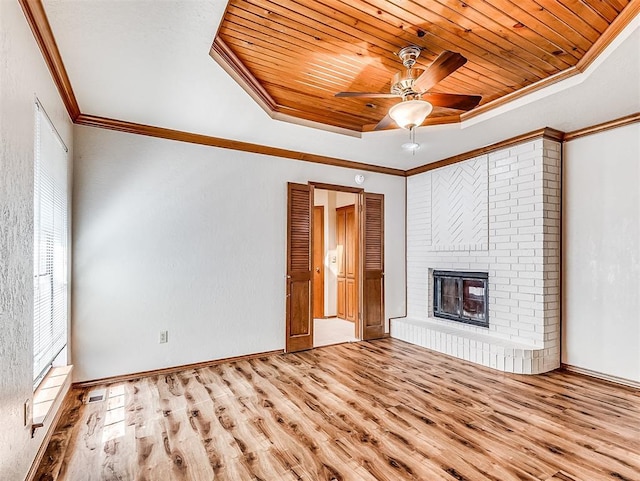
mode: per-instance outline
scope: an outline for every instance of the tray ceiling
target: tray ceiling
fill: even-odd
[[[488,104],[495,105],[510,94],[538,85],[544,85],[573,71],[580,61],[608,35],[607,29],[629,2],[625,0],[518,0],[451,1],[375,0],[362,1],[268,0],[230,0],[210,53],[272,117],[304,122],[309,121],[354,131],[370,131],[400,99],[335,98],[334,94],[341,91],[389,92],[392,75],[403,67],[396,53],[409,44],[423,48],[416,67],[425,68],[445,50],[461,53],[469,62],[438,84],[429,92],[482,95],[480,106],[463,116],[471,116]],[[424,124],[456,123],[460,121],[462,111],[436,107]]]

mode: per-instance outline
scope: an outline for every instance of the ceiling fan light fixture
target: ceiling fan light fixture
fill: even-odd
[[[415,127],[420,126],[431,112],[433,108],[431,104],[423,100],[407,100],[394,105],[389,111],[389,115],[399,127],[406,129],[411,129]]]

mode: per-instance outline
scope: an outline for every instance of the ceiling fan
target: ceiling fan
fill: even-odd
[[[468,60],[459,53],[445,51],[439,55],[433,63],[425,69],[413,68],[422,49],[418,46],[412,45],[403,48],[397,53],[406,69],[399,71],[394,75],[389,93],[349,92],[338,92],[334,97],[377,98],[402,98],[401,102],[390,108],[388,113],[376,126],[374,130],[381,130],[390,127],[395,123],[399,127],[411,130],[422,124],[427,116],[431,113],[433,106],[449,108],[468,111],[476,107],[481,100],[482,96],[439,93],[428,93],[429,89],[464,65]]]

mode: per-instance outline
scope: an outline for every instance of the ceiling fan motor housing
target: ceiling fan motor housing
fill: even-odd
[[[391,93],[402,96],[403,100],[411,96],[419,96],[419,94],[412,89],[415,81],[424,71],[424,69],[412,68],[407,68],[409,69],[399,71],[394,75],[391,89]]]

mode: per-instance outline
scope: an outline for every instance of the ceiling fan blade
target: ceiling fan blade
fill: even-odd
[[[395,125],[395,122],[388,114],[375,126],[374,131],[383,130]]]
[[[482,98],[481,96],[473,95],[450,94],[444,93],[428,93],[426,94],[422,94],[421,99],[426,101],[437,107],[443,107],[468,111],[473,109],[478,105]]]
[[[335,94],[335,97],[345,97],[360,98],[358,97],[367,98],[396,98],[401,96],[396,94],[390,93],[379,93],[357,92],[340,92]]]
[[[413,90],[417,92],[424,92],[428,90],[455,71],[467,62],[467,59],[458,53],[448,51],[444,51],[416,80],[413,85]]]

